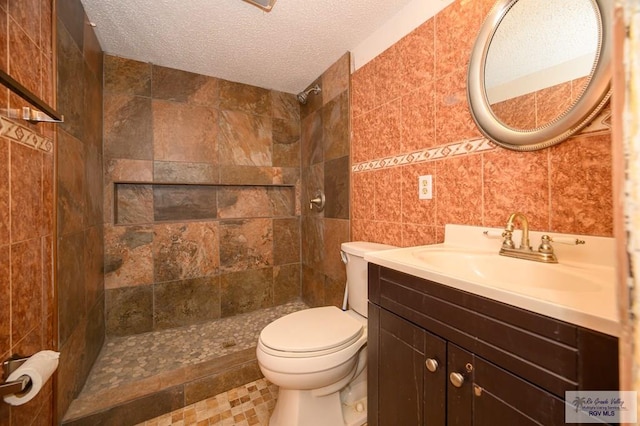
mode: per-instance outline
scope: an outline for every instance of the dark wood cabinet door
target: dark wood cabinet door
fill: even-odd
[[[379,415],[379,426],[412,425],[418,426],[422,424],[423,412],[422,398],[424,386],[423,361],[424,357],[424,332],[420,329],[388,312],[381,310],[379,344],[380,349],[378,373],[379,381],[378,397]]]
[[[447,426],[468,426],[472,425],[472,407],[473,401],[472,396],[473,374],[473,354],[449,342],[447,346],[448,359],[447,360],[447,380],[446,384],[447,406]]]
[[[564,415],[565,409],[563,400],[531,383],[522,379],[495,365],[476,356],[474,360],[473,406],[473,426],[515,425],[543,425],[547,426],[564,425]]]

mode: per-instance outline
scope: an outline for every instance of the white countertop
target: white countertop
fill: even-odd
[[[586,241],[584,245],[567,245],[552,242],[559,264],[547,264],[526,260],[509,258],[497,255],[503,240],[499,235],[502,229],[454,225],[447,225],[445,229],[445,242],[441,244],[403,248],[365,253],[365,260],[392,269],[459,289],[586,328],[619,337],[620,327],[616,294],[615,255],[615,242],[613,238],[539,232],[530,232],[531,245],[536,248],[543,233],[555,237],[576,238]],[[545,281],[542,286],[522,285],[512,285],[508,278],[498,283],[480,275],[465,273],[463,265],[447,267],[440,265],[431,265],[426,261],[419,258],[420,253],[464,252],[497,262],[516,283],[520,274],[525,276],[534,270],[551,274],[558,272],[567,273],[571,280],[564,279],[557,288],[552,281]],[[520,241],[520,233],[516,232],[513,239],[517,246]],[[484,236],[483,231],[490,231],[494,238]]]

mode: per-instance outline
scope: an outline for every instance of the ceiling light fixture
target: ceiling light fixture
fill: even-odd
[[[276,1],[277,0],[243,0],[250,4],[254,5],[268,12],[272,9]]]

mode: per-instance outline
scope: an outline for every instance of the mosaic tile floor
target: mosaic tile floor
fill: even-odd
[[[160,373],[196,364],[255,346],[260,332],[268,323],[286,314],[307,308],[302,301],[296,301],[282,305],[201,324],[123,337],[109,338],[107,339],[86,383],[83,394],[89,394],[115,388],[123,384],[147,378]]]
[[[263,378],[194,404],[147,421],[136,426],[186,426],[190,425],[205,426],[209,425],[224,426],[237,426],[268,425],[268,420],[277,399],[278,388]]]

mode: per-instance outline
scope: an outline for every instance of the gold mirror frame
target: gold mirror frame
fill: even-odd
[[[483,23],[472,51],[468,72],[467,87],[467,96],[471,114],[482,134],[495,143],[505,148],[518,151],[530,151],[543,149],[561,142],[578,132],[592,121],[607,103],[611,94],[611,86],[612,68],[611,64],[612,50],[612,0],[591,0],[599,22],[599,43],[591,73],[583,92],[565,112],[555,119],[543,126],[528,130],[520,130],[509,127],[496,117],[488,101],[485,85],[485,64],[491,41],[499,25],[508,12],[520,0],[498,0]]]

